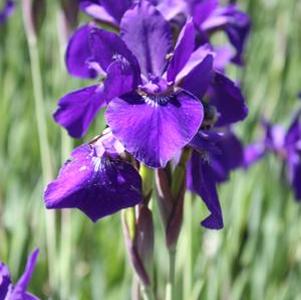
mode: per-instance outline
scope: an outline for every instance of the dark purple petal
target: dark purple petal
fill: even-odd
[[[3,7],[0,7],[0,25],[6,22],[7,18],[11,16],[15,8],[15,5],[14,1],[10,0],[6,0]]]
[[[244,149],[242,144],[235,134],[229,130],[225,133],[221,139],[217,141],[216,146],[221,151],[217,152],[211,153],[211,167],[215,176],[217,182],[222,182],[228,179],[230,171],[244,166]]]
[[[191,93],[200,99],[202,99],[202,98],[206,92],[212,79],[213,71],[212,72],[213,62],[213,56],[209,53],[196,67],[190,71],[184,79],[182,86],[183,88]]]
[[[131,66],[127,62],[119,61],[113,61],[107,69],[107,77],[104,83],[104,90],[106,97],[108,101],[114,98],[130,92],[136,89],[138,83],[137,79],[138,79]]]
[[[136,205],[141,201],[141,179],[138,172],[128,163],[119,159],[114,158],[104,153],[98,155],[96,146],[92,145],[82,145],[74,150],[71,155],[72,156],[65,164],[60,171],[58,178],[49,184],[46,189],[44,196],[46,207],[58,209],[67,208],[77,208],[84,212],[94,222],[101,218],[114,213],[122,209]]]
[[[187,187],[193,192],[199,195],[203,200],[210,211],[210,215],[204,220],[200,223],[205,227],[211,229],[219,229],[223,228],[223,218],[217,192],[216,185],[215,177],[213,173],[209,162],[204,158],[197,152],[193,151],[191,158],[188,164],[187,177]]]
[[[235,85],[233,81],[232,81],[224,75],[220,73],[216,72],[211,86],[213,91],[212,96],[210,99],[210,104],[214,105],[220,115],[216,124],[216,126],[223,126],[240,121],[246,118],[248,114],[248,109],[246,105],[245,100],[243,96],[239,87]]]
[[[17,300],[20,299],[29,300],[38,299],[38,298],[26,292],[33,273],[36,265],[37,260],[39,253],[39,249],[36,249],[28,258],[26,266],[23,274],[21,277],[15,285],[10,287],[7,295],[7,299]]]
[[[180,81],[205,59],[208,55],[214,55],[214,53],[213,53],[210,45],[206,44],[202,46],[201,46],[190,55],[189,59],[182,70],[179,73],[176,78],[176,81]]]
[[[11,283],[10,273],[8,268],[5,264],[0,262],[0,298],[1,300],[5,299],[5,297],[8,291],[8,288]]]
[[[101,2],[103,6],[110,15],[113,16],[116,21],[120,22],[120,21],[124,14],[130,7],[132,5],[132,1],[130,0],[101,0]]]
[[[299,154],[296,153],[294,158],[290,157],[290,160],[288,165],[289,169],[289,179],[293,189],[296,200],[301,201],[301,150]]]
[[[176,94],[169,96],[146,96],[143,98],[137,94],[130,94],[111,101],[106,112],[106,116],[107,122],[113,133],[121,142],[127,151],[140,161],[151,167],[162,167],[178,153],[185,145],[189,143],[198,130],[203,119],[203,108],[200,102],[184,91],[181,91]]]
[[[91,63],[92,59],[92,55],[89,44],[89,34],[93,26],[91,25],[84,25],[76,30],[69,41],[65,59],[68,72],[72,75],[82,78],[94,78],[98,76],[98,72]]]
[[[192,3],[197,1],[190,1],[192,2],[191,9],[193,17],[195,24],[199,26],[205,22],[216,9],[217,7],[218,9],[218,0],[203,0],[205,1],[201,1],[201,3]]]
[[[172,49],[172,39],[169,24],[155,8],[147,1],[142,1],[131,9],[126,12],[121,22],[121,32],[122,38],[130,49],[138,59],[142,72],[146,77],[150,74],[157,76],[160,76],[165,70],[167,62],[166,56]]]
[[[295,145],[298,141],[301,141],[301,111],[298,111],[291,124],[285,136],[285,142],[286,147],[290,147]]]
[[[216,146],[217,142],[223,138],[223,133],[214,131],[212,130],[200,130],[194,137],[190,142],[189,145],[195,150],[201,153],[205,151],[207,151],[211,153],[214,152],[220,152],[220,149]]]
[[[70,136],[77,138],[81,137],[85,134],[89,127],[91,123],[94,119],[99,110],[106,105],[106,99],[103,91],[103,87],[98,85],[87,87],[70,93],[61,98],[58,103],[58,108],[54,114],[54,118],[56,122],[67,130]]]
[[[195,30],[194,25],[192,21],[188,21],[182,30],[178,39],[177,45],[176,45],[174,53],[167,70],[167,80],[170,81],[174,81],[178,73],[182,70],[189,58],[194,49],[195,43]]]
[[[131,68],[133,75],[133,82],[137,85],[140,81],[140,69],[137,60],[131,52],[117,34],[100,29],[94,27],[90,32],[90,44],[93,60],[99,64],[103,70],[107,72],[110,65],[115,62],[119,62],[123,68],[127,69],[127,74]]]
[[[111,23],[115,23],[116,21],[102,5],[101,7],[101,0],[79,0],[80,9],[84,12],[92,17],[101,21]]]

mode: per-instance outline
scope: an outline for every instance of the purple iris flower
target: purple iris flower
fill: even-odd
[[[121,157],[124,153],[124,147],[113,137],[111,132],[107,130],[104,135],[96,139],[89,144],[85,144],[80,146],[73,151],[70,158],[61,169],[57,179],[50,183],[47,187],[44,196],[46,207],[50,209],[77,208],[83,212],[94,222],[101,218],[114,213],[122,209],[136,205],[142,200],[141,187],[141,179],[139,173],[131,164]]]
[[[262,123],[265,130],[265,135],[263,140],[248,146],[245,151],[245,166],[248,167],[255,163],[269,153],[274,153],[283,161],[286,167],[288,181],[292,187],[296,200],[301,200],[301,109],[294,118],[288,129],[286,131],[281,125],[273,125],[265,121]]]
[[[73,36],[68,47],[66,58],[68,69],[70,73],[77,76],[90,78],[97,74],[106,74],[106,78],[102,83],[68,94],[59,101],[59,107],[54,116],[56,121],[68,130],[69,134],[75,137],[80,137],[85,133],[100,107],[108,106],[105,114],[106,120],[114,135],[124,146],[127,151],[140,161],[151,167],[162,167],[188,144],[200,128],[203,118],[203,108],[201,100],[207,89],[212,77],[213,53],[206,47],[201,47],[193,54],[195,38],[195,29],[192,21],[188,21],[182,30],[174,48],[169,24],[162,16],[158,10],[147,1],[142,1],[124,14],[120,24],[121,38],[116,34],[99,29],[91,25],[82,26]]]
[[[23,274],[16,284],[12,284],[10,273],[8,267],[4,264],[0,262],[0,300],[38,300],[37,297],[27,292],[27,289],[34,270],[39,252],[37,248],[28,258],[25,270]]]
[[[6,0],[2,9],[0,7],[0,24],[2,24],[6,22],[7,18],[11,16],[15,8],[15,4],[14,1],[10,0]]]
[[[201,130],[194,138],[189,145],[194,149],[187,167],[187,186],[192,192],[197,194],[202,198],[210,212],[210,215],[204,220],[201,223],[204,227],[212,229],[219,229],[223,228],[223,217],[217,191],[217,185],[227,180],[231,171],[242,166],[244,161],[244,154],[243,147],[239,139],[229,129],[224,132],[208,131]]]

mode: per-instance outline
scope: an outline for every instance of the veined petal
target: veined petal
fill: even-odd
[[[56,122],[67,130],[70,136],[77,138],[81,137],[85,134],[96,115],[100,109],[106,105],[106,99],[103,91],[103,87],[98,85],[87,87],[70,93],[61,98],[58,103],[58,108],[54,114],[54,118]]]
[[[77,148],[72,152],[71,157],[61,169],[57,179],[50,183],[47,187],[44,196],[46,207],[58,209],[67,208],[77,208],[84,212],[94,222],[101,218],[114,213],[124,208],[136,205],[142,200],[141,191],[141,179],[138,172],[128,163],[119,159],[113,158],[105,153],[98,155],[96,145],[83,145]]]
[[[174,81],[176,77],[177,74],[182,70],[189,58],[194,49],[195,43],[195,30],[193,22],[191,20],[186,23],[179,36],[177,44],[171,60],[167,70],[167,80],[170,81]]]
[[[134,80],[137,84],[140,82],[140,69],[136,58],[127,47],[117,34],[100,29],[94,27],[90,32],[90,42],[91,52],[94,60],[107,72],[108,67],[114,62],[119,62],[121,65],[126,66],[127,69],[132,69],[133,76]]]
[[[213,91],[212,96],[210,99],[210,104],[214,105],[220,115],[216,124],[217,127],[227,125],[243,120],[247,117],[248,113],[248,109],[246,105],[245,100],[243,96],[239,87],[235,85],[235,83],[221,73],[215,72],[214,78],[211,86]]]
[[[205,227],[211,229],[219,229],[223,228],[223,218],[221,209],[218,197],[215,178],[210,165],[210,162],[202,157],[198,152],[193,151],[191,158],[188,164],[187,177],[187,185],[189,189],[193,192],[197,194],[202,198],[205,203],[211,214],[204,220],[200,223]]]
[[[8,291],[9,286],[11,283],[10,273],[8,268],[5,264],[0,262],[0,299],[5,299],[5,297]]]
[[[79,0],[79,5],[81,10],[92,17],[98,20],[105,22],[112,23],[114,24],[116,21],[113,16],[108,13],[105,8],[101,5],[101,1],[99,0]]]
[[[182,85],[183,89],[187,90],[188,91],[200,99],[202,99],[208,88],[212,78],[213,73],[212,69],[213,65],[213,56],[209,53],[203,60],[186,75],[183,81]]]
[[[97,78],[98,72],[91,63],[92,59],[92,53],[89,44],[89,35],[91,30],[93,26],[88,24],[80,27],[74,33],[69,41],[66,53],[65,59],[68,72],[72,75],[77,77],[84,78]]]
[[[172,39],[169,24],[157,10],[147,1],[141,1],[135,6],[127,11],[122,18],[120,27],[121,29],[121,35],[126,44],[138,59],[142,73],[147,77],[151,74],[159,77],[165,70],[167,63],[167,55],[172,49]]]
[[[198,130],[203,119],[203,108],[201,103],[185,91],[181,91],[170,96],[146,96],[143,98],[137,94],[129,94],[111,101],[106,112],[106,120],[113,133],[124,146],[127,151],[140,161],[151,167],[157,168],[165,166],[167,162],[173,158],[183,147],[189,143]]]

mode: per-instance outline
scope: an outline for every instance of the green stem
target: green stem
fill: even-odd
[[[51,162],[51,154],[48,139],[48,135],[45,114],[45,109],[43,99],[43,92],[38,48],[37,41],[31,17],[30,4],[32,3],[28,0],[23,0],[23,18],[26,36],[28,44],[32,81],[34,93],[35,113],[37,124],[39,143],[40,155],[43,179],[44,185],[48,183],[53,178],[53,174]],[[56,269],[55,271],[56,255],[56,247],[55,240],[56,242],[55,225],[55,214],[45,210],[46,214],[45,220],[46,224],[47,247],[48,253],[49,275],[49,280],[51,288],[55,288]]]
[[[185,235],[186,239],[185,248],[185,260],[183,282],[184,289],[183,292],[183,299],[190,299],[192,287],[192,222],[191,218],[192,214],[192,195],[191,197],[187,197],[185,200],[186,207],[185,208],[185,219],[184,217],[185,223]]]
[[[166,287],[166,300],[174,300],[175,293],[174,291],[175,273],[176,252],[176,250],[174,249],[170,249],[169,252],[169,270],[168,281]]]
[[[143,298],[143,300],[155,300],[155,298],[152,290],[151,287],[149,287],[141,286],[141,291]]]

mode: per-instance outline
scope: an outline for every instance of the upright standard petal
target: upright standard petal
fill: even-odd
[[[200,99],[202,99],[208,88],[212,78],[213,72],[212,68],[213,66],[213,56],[209,53],[198,65],[187,74],[183,81],[182,85],[183,89],[187,90],[188,91]]]
[[[206,45],[201,46],[190,55],[189,59],[182,70],[177,74],[176,80],[177,82],[181,82],[185,76],[186,76],[197,66],[202,62],[203,62],[205,58],[209,55],[212,55],[214,58],[214,51],[213,53],[211,46],[208,44],[204,44]]]
[[[142,73],[147,77],[151,74],[159,77],[165,70],[167,63],[167,54],[171,52],[172,48],[172,39],[169,24],[157,10],[147,1],[142,1],[124,14],[120,24],[122,38],[130,49],[138,59]]]
[[[98,85],[87,87],[70,93],[61,98],[58,103],[58,108],[54,114],[54,118],[57,123],[63,127],[68,131],[69,135],[75,138],[81,138],[87,131],[90,125],[101,108],[106,105],[106,97],[104,96],[103,87]]]
[[[98,74],[97,68],[91,63],[93,60],[91,50],[89,44],[89,35],[93,27],[92,25],[84,25],[76,30],[70,39],[67,49],[65,59],[68,72],[72,75],[77,77],[84,78],[96,78]]]
[[[221,73],[215,72],[214,78],[211,86],[212,88],[212,95],[210,98],[210,104],[214,105],[220,115],[216,124],[216,126],[223,126],[231,124],[242,120],[246,118],[248,114],[248,109],[246,105],[245,100],[243,96],[239,87],[234,84],[235,83]]]
[[[120,69],[124,71],[125,70],[129,77],[130,71],[131,71],[133,79],[129,79],[133,82],[133,87],[140,83],[140,70],[138,62],[134,55],[131,52],[117,34],[100,29],[94,27],[90,32],[89,38],[91,51],[94,61],[99,64],[104,71],[108,72],[108,68],[115,62],[120,64]]]
[[[125,12],[131,7],[132,3],[132,1],[130,0],[101,0],[102,5],[110,15],[114,17],[115,20],[119,23]]]
[[[210,165],[210,161],[209,161],[199,153],[195,151],[193,151],[191,158],[188,164],[187,177],[187,185],[189,189],[193,192],[197,194],[202,198],[205,203],[211,214],[204,220],[200,223],[205,227],[211,229],[219,229],[223,228],[223,218],[221,209],[218,197],[215,178]]]
[[[8,289],[11,283],[10,273],[8,268],[5,264],[0,262],[0,298],[1,300],[5,299],[5,297],[8,291]]]
[[[71,157],[62,168],[57,179],[50,183],[47,187],[44,196],[46,207],[50,209],[77,208],[86,214],[91,220],[95,222],[99,219],[112,214],[122,209],[136,205],[142,200],[141,189],[141,179],[136,169],[130,164],[110,155],[102,150],[100,151],[96,144],[84,145],[77,148],[72,152]]]
[[[171,60],[167,70],[167,80],[170,81],[174,81],[178,73],[182,70],[189,58],[194,49],[195,43],[195,30],[193,22],[191,20],[186,23],[179,36],[177,44]]]
[[[184,91],[179,91],[178,93],[167,96],[160,95],[148,96],[143,97],[137,94],[129,94],[111,101],[105,114],[107,122],[113,133],[124,146],[127,151],[140,161],[151,167],[157,168],[165,166],[167,162],[173,158],[177,152],[190,142],[198,130],[203,119],[203,108],[201,103],[191,95]]]

